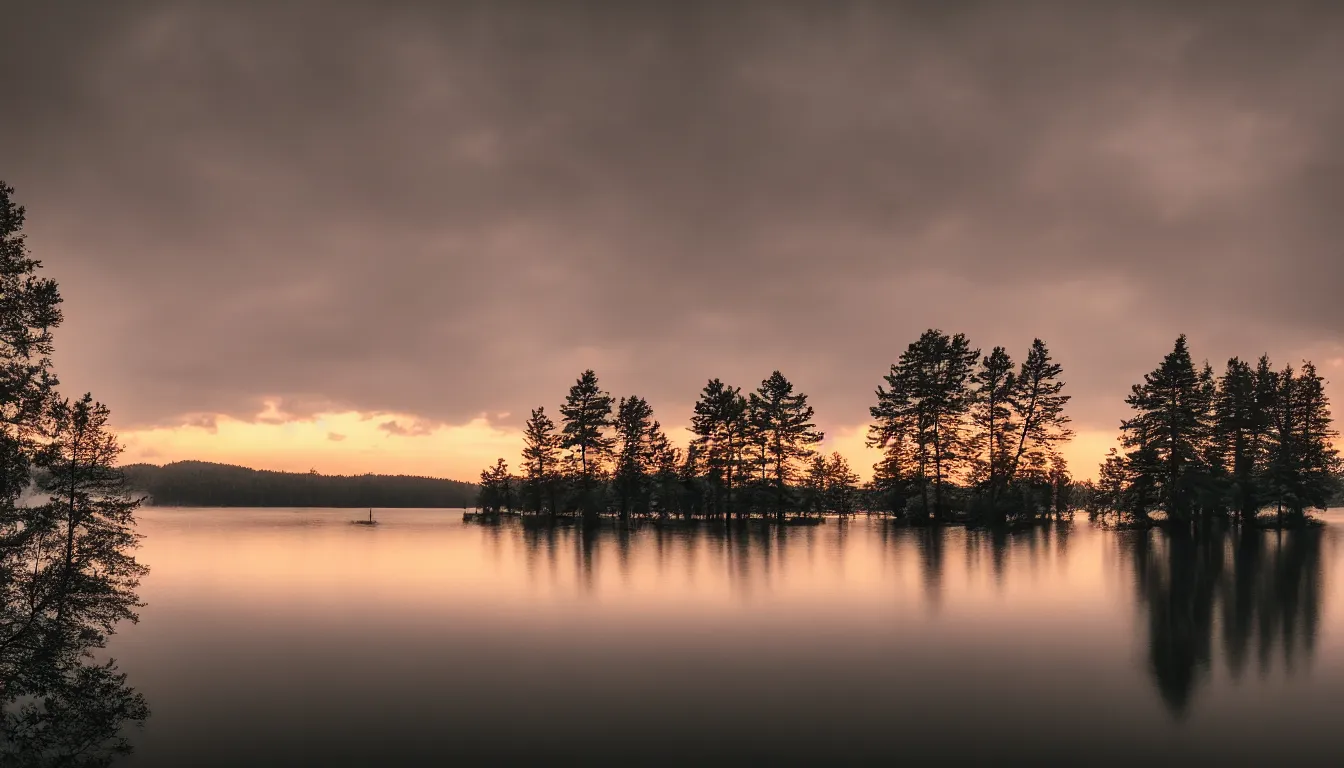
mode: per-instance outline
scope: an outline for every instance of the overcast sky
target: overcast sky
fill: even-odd
[[[270,425],[353,413],[374,426],[358,440],[328,429],[327,466],[362,471],[374,440],[413,442],[471,424],[502,441],[536,404],[554,408],[576,375],[591,366],[614,395],[644,394],[664,422],[681,426],[707,377],[752,388],[777,367],[813,399],[823,429],[856,435],[887,366],[926,327],[965,332],[983,350],[1002,344],[1019,360],[1034,335],[1043,338],[1064,366],[1076,427],[1108,438],[1125,414],[1124,395],[1184,331],[1198,359],[1270,353],[1277,364],[1312,357],[1333,381],[1344,375],[1344,4],[1275,2],[1164,3],[397,3],[373,2],[30,3],[6,10],[0,30],[0,172],[29,211],[29,242],[68,300],[56,363],[68,390],[94,390],[133,444],[150,438],[218,423]],[[180,458],[209,440],[143,447],[142,457]],[[242,430],[236,447],[269,438]]]

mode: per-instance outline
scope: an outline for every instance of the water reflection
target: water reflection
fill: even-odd
[[[132,751],[123,734],[127,724],[142,724],[149,714],[145,698],[128,685],[126,678],[111,661],[96,662],[90,652],[102,644],[100,617],[81,610],[84,597],[74,590],[53,588],[37,603],[23,598],[22,579],[6,572],[4,601],[0,610],[0,766],[57,766],[77,768],[107,765]],[[12,567],[16,558],[8,557],[5,564]]]
[[[1137,598],[1147,617],[1149,667],[1163,700],[1176,716],[1184,715],[1201,680],[1210,675],[1214,657],[1214,633],[1218,627],[1219,646],[1231,677],[1241,677],[1254,651],[1261,673],[1270,671],[1277,650],[1288,674],[1303,660],[1309,661],[1314,650],[1322,603],[1321,529],[1270,532],[1247,529],[1193,534],[1169,534],[1157,531],[1130,534],[1123,546],[1133,568]]]
[[[135,742],[134,767],[322,764],[331,766],[525,763],[568,758],[577,764],[629,764],[655,748],[668,764],[691,764],[708,756],[745,763],[866,764],[902,759],[917,764],[1233,763],[1314,754],[1334,735],[1318,723],[1344,696],[1344,647],[1325,638],[1344,629],[1340,612],[1325,613],[1326,593],[1340,585],[1330,530],[1181,539],[1099,529],[1081,521],[1016,532],[897,527],[864,517],[812,527],[639,525],[591,530],[507,520],[487,528],[430,510],[380,513],[377,529],[350,527],[347,512],[161,511],[148,514],[145,560],[152,568],[142,622],[116,637],[115,654],[160,711]],[[308,528],[268,524],[283,513],[329,520]]]
[[[964,599],[987,588],[1001,600],[1008,580],[1031,579],[1044,596],[1087,589],[1068,581],[1079,568],[1072,551],[1081,535],[1085,549],[1077,558],[1095,558],[1107,543],[1118,548],[1129,570],[1146,640],[1145,661],[1153,685],[1173,717],[1182,717],[1220,654],[1232,679],[1240,677],[1253,659],[1264,673],[1279,659],[1288,674],[1313,653],[1322,610],[1322,530],[1271,532],[1237,529],[1181,536],[1162,532],[1109,532],[1066,521],[1018,532],[932,527],[913,529],[860,520],[802,529],[762,525],[710,525],[664,528],[649,525],[588,530],[550,526],[518,527],[528,569],[535,570],[542,561],[550,563],[548,581],[556,580],[557,553],[572,552],[580,595],[596,595],[604,567],[613,569],[624,588],[629,588],[640,561],[653,563],[655,580],[721,579],[740,600],[759,597],[802,573],[821,580],[843,579],[846,568],[868,564],[873,533],[878,537],[885,562],[914,569],[925,614],[936,617],[947,598]],[[955,578],[949,583],[949,558],[959,556]]]

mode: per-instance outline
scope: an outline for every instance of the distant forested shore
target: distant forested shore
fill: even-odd
[[[270,471],[201,461],[181,461],[164,465],[134,464],[121,467],[128,488],[148,496],[150,504],[161,506],[397,508],[460,508],[472,505],[479,490],[475,484],[453,480],[413,476],[372,474],[345,476]]]

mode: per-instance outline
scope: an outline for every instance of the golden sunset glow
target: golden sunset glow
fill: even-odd
[[[287,417],[271,403],[251,421],[221,416],[198,416],[182,426],[122,430],[119,435],[125,448],[122,462],[163,464],[183,460],[200,460],[278,471],[349,475],[369,473],[414,475],[476,481],[482,468],[502,457],[516,473],[523,441],[522,430],[497,426],[483,415],[463,425],[431,424],[412,414],[349,411],[304,418]],[[1115,441],[1115,434],[1098,430],[1081,431],[1061,450],[1076,480],[1095,478],[1098,463]],[[836,451],[844,455],[861,479],[868,480],[881,452],[865,446],[867,424],[832,430],[818,449],[826,453]],[[669,439],[683,450],[693,436],[684,427],[668,429]]]
[[[182,460],[203,460],[280,471],[303,472],[314,470],[324,474],[400,474],[475,480],[481,468],[501,456],[515,464],[521,445],[521,432],[493,427],[483,416],[458,426],[428,425],[411,415],[388,413],[361,413],[352,411],[319,415],[310,419],[262,419],[247,421],[222,416],[196,420],[196,424],[121,432],[125,463],[145,462],[159,464]]]

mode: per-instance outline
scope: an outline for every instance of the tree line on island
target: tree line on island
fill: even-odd
[[[782,522],[816,523],[823,515],[878,511],[915,523],[958,520],[1023,521],[1068,514],[1071,481],[1056,446],[1070,438],[1060,368],[1041,341],[1036,339],[1019,367],[1001,346],[982,358],[963,335],[928,330],[903,353],[877,389],[868,443],[883,450],[872,482],[863,485],[842,454],[816,450],[823,439],[807,397],[777,370],[749,393],[716,378],[709,380],[693,407],[689,428],[694,437],[684,451],[672,444],[645,398],[633,395],[616,399],[602,389],[593,370],[585,371],[566,394],[558,426],[541,406],[533,410],[525,426],[521,474],[513,476],[503,458],[482,472],[479,506],[487,516],[514,509],[530,515],[633,518],[742,520],[756,518]]]
[[[1092,498],[1092,512],[1098,516],[1112,515],[1131,524],[1148,525],[1155,512],[1172,524],[1198,524],[1218,520],[1256,524],[1261,511],[1273,510],[1275,525],[1301,526],[1307,522],[1307,510],[1340,502],[1342,468],[1323,379],[1310,361],[1276,370],[1264,355],[1254,365],[1235,357],[1229,360],[1220,377],[1207,362],[1197,371],[1183,334],[1159,367],[1134,386],[1127,400],[1135,415],[1122,423],[1121,451],[1113,448],[1102,464]]]
[[[541,406],[533,410],[524,428],[523,476],[512,477],[503,458],[482,473],[479,505],[487,514],[511,509],[552,516],[581,515],[590,520],[609,513],[618,517],[741,518],[756,515],[782,520],[791,512],[810,520],[824,511],[853,512],[857,478],[841,455],[823,456],[812,449],[823,437],[812,422],[814,410],[779,371],[764,380],[758,390],[747,394],[716,379],[709,381],[696,405],[690,426],[696,437],[684,452],[671,443],[645,398],[630,395],[617,401],[600,388],[596,375],[589,369],[577,379],[559,410],[561,422],[558,426]]]
[[[828,514],[877,513],[912,524],[949,523],[1016,526],[1069,518],[1079,508],[1098,518],[1142,525],[1230,519],[1255,523],[1259,511],[1272,506],[1278,524],[1301,524],[1309,508],[1325,508],[1340,494],[1340,466],[1323,382],[1311,363],[1274,372],[1264,357],[1255,369],[1234,358],[1220,379],[1207,364],[1197,373],[1182,335],[1160,367],[1135,386],[1128,402],[1137,413],[1122,424],[1124,452],[1111,451],[1097,481],[1074,482],[1059,448],[1072,438],[1062,367],[1038,338],[1018,365],[1002,346],[983,355],[964,335],[930,329],[907,347],[876,389],[867,444],[882,451],[870,481],[861,485],[843,455],[816,450],[823,439],[806,396],[777,370],[750,393],[712,378],[701,391],[690,418],[691,440],[685,451],[672,445],[647,400],[635,395],[617,398],[602,390],[593,370],[585,371],[569,390],[555,423],[543,406],[533,409],[525,425],[521,472],[514,476],[503,458],[482,472],[477,503],[486,519],[507,511],[550,517],[744,520],[815,523]]]

